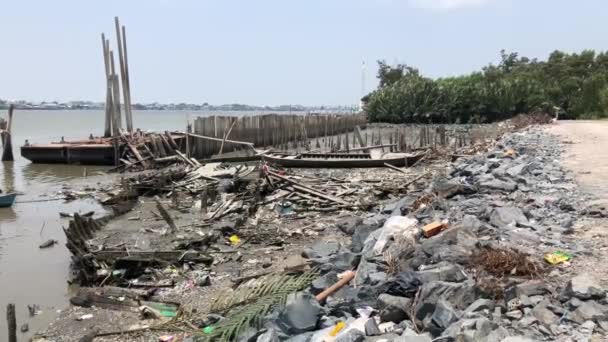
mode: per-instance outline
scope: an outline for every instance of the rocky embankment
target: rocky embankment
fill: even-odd
[[[414,192],[362,220],[351,220],[342,225],[342,230],[353,235],[350,247],[323,240],[303,253],[320,271],[320,275],[307,290],[291,295],[285,306],[265,318],[264,330],[252,332],[246,338],[256,341],[441,341],[570,341],[605,340],[608,329],[608,302],[605,289],[598,281],[592,269],[577,267],[577,259],[595,256],[594,243],[576,236],[581,220],[603,220],[605,209],[588,205],[590,198],[578,192],[574,182],[559,165],[560,150],[559,141],[539,128],[532,128],[525,131],[506,135],[488,152],[456,161],[424,191]],[[355,279],[320,303],[315,300],[315,295],[338,281],[342,272],[356,270]],[[436,235],[425,238],[422,227],[433,222],[440,222],[444,228]],[[543,260],[550,253],[563,258],[553,265]]]

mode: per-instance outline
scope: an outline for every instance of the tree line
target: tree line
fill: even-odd
[[[552,114],[559,113],[560,119],[599,118],[608,116],[608,52],[595,53],[592,49],[570,54],[555,50],[546,61],[519,56],[516,52],[508,53],[502,50],[499,65],[490,64],[478,71],[462,76],[433,79],[422,75],[419,70],[405,64],[389,65],[384,61],[378,61],[379,88],[366,96],[362,100],[370,122],[412,123],[479,123],[499,121],[520,114],[540,111]]]

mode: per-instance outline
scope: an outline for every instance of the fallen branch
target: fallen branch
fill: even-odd
[[[177,226],[176,226],[174,221],[171,217],[167,210],[164,207],[160,201],[160,198],[157,196],[155,196],[154,201],[156,202],[156,206],[160,214],[170,227],[172,231],[173,232],[177,231]]]
[[[347,271],[346,273],[345,271],[343,278],[341,279],[333,285],[326,289],[320,293],[315,297],[318,302],[320,302],[324,301],[327,297],[341,288],[345,285],[349,283],[355,276],[357,272],[351,271]]]

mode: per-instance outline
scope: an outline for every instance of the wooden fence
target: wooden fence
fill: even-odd
[[[314,114],[300,115],[266,114],[261,115],[236,117],[232,116],[220,116],[198,117],[194,122],[193,133],[200,135],[222,139],[226,138],[230,140],[249,142],[258,147],[265,148],[271,146],[275,148],[287,148],[289,143],[302,145],[309,144],[310,139],[326,136],[330,136],[351,131],[358,125],[363,127],[366,123],[366,116],[362,114]],[[222,141],[207,141],[199,139],[194,139],[192,155],[198,158],[205,158],[219,152],[222,147]],[[223,152],[233,151],[238,146],[225,142]]]

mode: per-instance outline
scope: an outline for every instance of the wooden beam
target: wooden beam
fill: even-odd
[[[156,196],[155,195],[154,200],[156,202],[156,206],[159,212],[162,217],[167,223],[173,232],[177,232],[177,227],[173,219],[168,212],[164,207],[160,201],[160,197]]]
[[[196,138],[207,140],[221,142],[225,140],[223,139],[201,135],[192,133],[188,133],[189,137],[190,136]],[[253,143],[247,142],[230,140],[226,139],[225,142],[233,144],[243,145],[252,148],[250,149],[254,149]],[[187,134],[187,133],[181,132],[179,133],[183,134]]]
[[[292,184],[293,188],[295,189],[330,201],[345,205],[349,205],[351,204],[339,198],[319,192],[300,183],[296,181],[283,176],[276,173],[272,171],[268,171],[268,174],[273,177],[284,181],[288,183]]]

